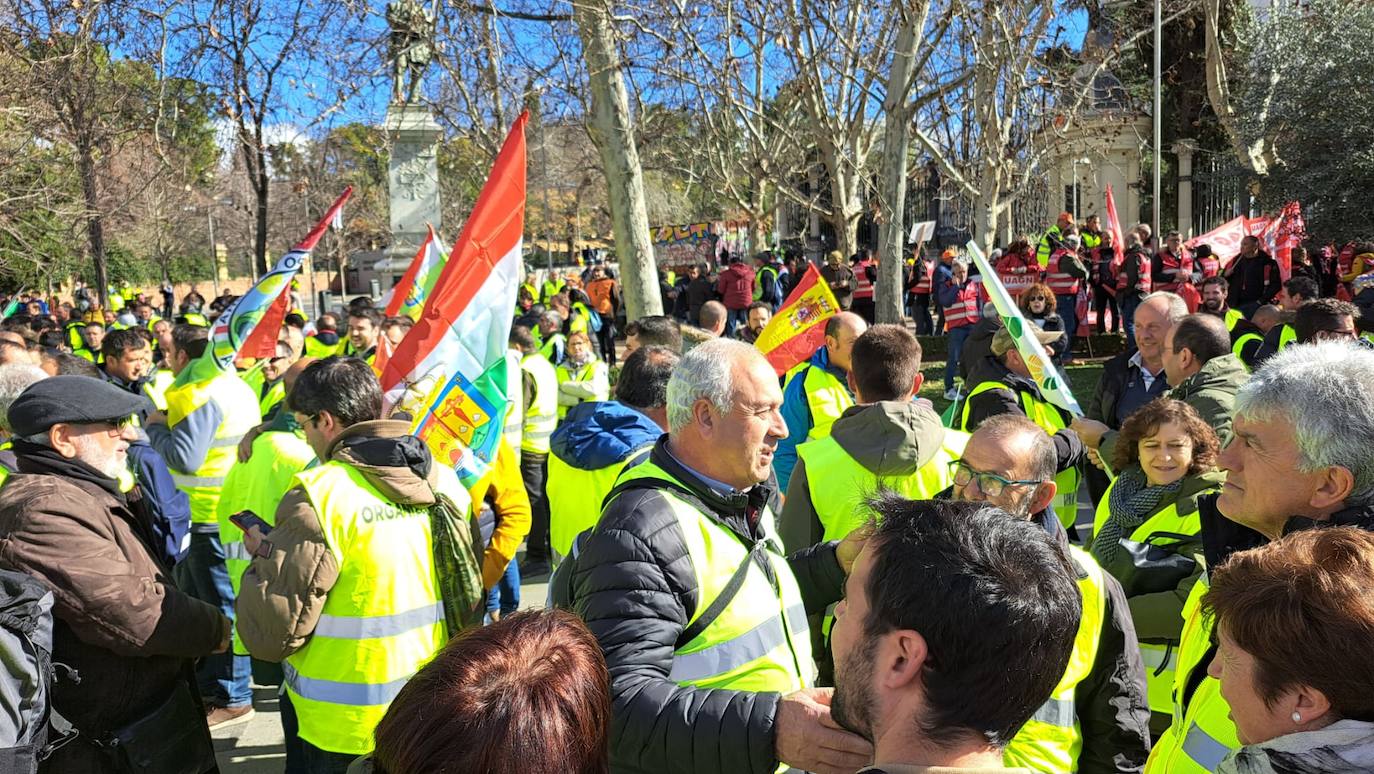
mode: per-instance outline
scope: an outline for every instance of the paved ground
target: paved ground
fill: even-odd
[[[274,688],[254,687],[254,704],[257,711],[255,718],[247,723],[221,730],[214,734],[218,760],[223,774],[282,774],[285,760],[282,731],[279,714],[279,700]],[[534,582],[523,583],[521,593],[522,609],[543,607],[546,597],[546,581],[542,578]]]

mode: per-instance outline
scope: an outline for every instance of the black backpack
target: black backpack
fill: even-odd
[[[39,581],[22,573],[0,570],[0,771],[27,774],[38,771],[39,762],[47,758],[54,749],[75,736],[74,728],[52,708],[52,688],[55,678],[51,654],[53,639],[53,593]]]

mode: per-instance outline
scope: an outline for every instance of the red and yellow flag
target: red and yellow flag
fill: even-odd
[[[825,321],[840,311],[837,301],[815,265],[812,263],[777,312],[761,332],[755,343],[780,376],[813,354],[824,342]]]

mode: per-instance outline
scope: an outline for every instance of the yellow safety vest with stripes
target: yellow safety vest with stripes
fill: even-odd
[[[805,440],[812,440],[829,436],[832,424],[850,407],[854,405],[853,399],[846,385],[826,369],[814,366],[807,360],[787,372],[784,382],[784,393],[791,381],[799,374],[804,374],[803,390],[810,410],[812,423]]]
[[[1059,408],[1022,390],[1018,390],[1000,381],[983,381],[973,388],[964,400],[960,425],[960,429],[970,433],[969,420],[971,401],[975,396],[996,389],[1015,392],[1026,416],[1052,436],[1068,426]],[[1059,521],[1067,528],[1075,522],[1077,515],[1077,495],[1080,479],[1076,467],[1057,473],[1055,480],[1057,491],[1053,503]]]
[[[546,357],[536,352],[524,356],[521,360],[521,369],[531,375],[535,386],[535,394],[531,405],[525,407],[520,449],[524,452],[547,454],[550,448],[549,439],[556,427],[558,418],[557,408],[558,382],[554,368]]]
[[[809,494],[814,509],[824,529],[823,541],[842,540],[853,530],[864,525],[870,516],[864,501],[881,487],[892,490],[910,499],[930,499],[954,483],[949,464],[961,456],[969,435],[953,429],[945,430],[942,444],[928,462],[909,476],[879,476],[867,469],[842,448],[832,436],[803,443],[797,449],[798,456],[805,464]]]
[[[559,559],[570,555],[572,545],[577,535],[595,526],[601,514],[603,500],[611,491],[620,475],[631,462],[644,462],[653,442],[633,451],[617,463],[602,468],[591,470],[577,468],[565,462],[555,454],[549,454],[545,485],[550,512],[550,544]]]
[[[814,678],[809,629],[802,597],[774,530],[774,515],[766,508],[757,518],[765,533],[760,545],[750,547],[739,535],[719,523],[713,515],[703,513],[671,489],[661,487],[660,491],[674,515],[690,558],[698,590],[696,608],[687,626],[691,627],[726,587],[732,577],[754,548],[754,556],[742,586],[727,606],[699,635],[675,649],[668,679],[682,686],[760,692],[788,693],[810,686]],[[650,460],[625,471],[618,483],[642,481],[652,488],[654,481],[666,481],[684,485]],[[763,560],[769,563],[773,580],[760,567]]]
[[[604,370],[607,366],[601,361],[595,359],[575,371],[570,371],[566,364],[555,366],[556,379],[560,385],[565,382],[590,382],[597,376],[598,370]],[[560,403],[557,409],[557,417],[561,421],[573,406]],[[609,398],[609,393],[578,400],[579,404],[585,402],[605,401]]]
[[[228,473],[217,508],[217,518],[226,567],[234,596],[238,595],[243,574],[252,561],[243,542],[243,532],[227,518],[243,510],[250,510],[271,525],[275,524],[276,511],[283,497],[290,488],[295,475],[305,469],[315,458],[314,452],[301,436],[293,432],[269,431],[259,435],[253,442],[252,455],[248,462],[237,462]],[[236,635],[233,644],[235,654],[247,655]]]
[[[256,395],[235,373],[225,371],[212,379],[171,388],[166,394],[168,428],[174,428],[189,415],[212,400],[218,404],[223,415],[203,462],[197,470],[188,472],[171,471],[176,486],[188,495],[193,524],[217,524],[217,506],[225,478],[236,461],[237,445],[244,435],[261,422]]]
[[[506,366],[506,393],[508,401],[503,431],[503,435],[515,457],[516,464],[519,465],[524,413],[521,356],[519,352],[508,349],[505,354]]]
[[[1146,674],[1149,706],[1152,712],[1168,714],[1172,711],[1172,694],[1178,660],[1179,643],[1154,643],[1140,642],[1139,647]],[[1166,546],[1183,538],[1173,538],[1169,536],[1198,536],[1201,530],[1198,510],[1180,515],[1175,502],[1154,514],[1134,530],[1127,540],[1140,544],[1151,542],[1156,545]],[[1095,538],[1110,516],[1110,500],[1115,480],[1105,492],[1096,509],[1091,535]],[[1162,538],[1162,542],[1151,538]]]
[[[1081,549],[1071,545],[1069,549],[1070,558],[1081,576],[1077,579],[1082,599],[1082,613],[1066,671],[1051,696],[1022,728],[1004,750],[1004,765],[1053,774],[1077,771],[1079,755],[1082,747],[1082,732],[1075,705],[1075,689],[1091,672],[1096,661],[1106,616],[1106,596],[1103,571],[1094,559]]]
[[[447,641],[446,625],[433,556],[433,539],[428,508],[399,506],[386,500],[356,468],[333,460],[298,474],[294,482],[305,490],[319,517],[323,536],[340,569],[337,580],[328,593],[319,622],[306,645],[283,662],[284,683],[299,722],[299,737],[322,750],[362,756],[374,748],[373,731],[392,701],[413,674],[423,667]],[[470,510],[470,498],[451,471],[443,471],[437,491],[448,496],[461,511]]]
[[[1209,676],[1203,678],[1192,695],[1186,708],[1180,705],[1189,677],[1196,670],[1209,668],[1206,658],[1211,646],[1213,621],[1202,613],[1200,601],[1208,586],[1208,578],[1205,573],[1194,586],[1185,604],[1183,614],[1184,623],[1179,654],[1179,667],[1175,677],[1171,725],[1155,744],[1145,768],[1146,774],[1200,774],[1214,772],[1229,752],[1241,746],[1226,700],[1221,695],[1219,681]]]

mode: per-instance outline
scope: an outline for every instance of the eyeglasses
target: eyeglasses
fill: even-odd
[[[956,460],[949,463],[955,485],[966,486],[976,479],[979,490],[988,497],[998,497],[1007,486],[1029,486],[1042,484],[1042,480],[1011,480],[996,474],[975,470],[962,460]]]

